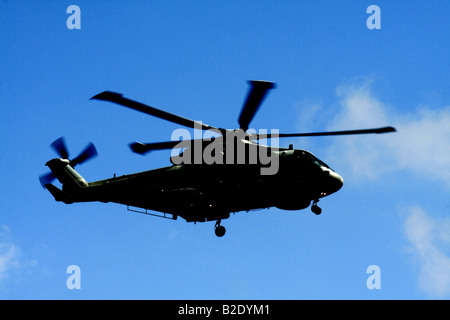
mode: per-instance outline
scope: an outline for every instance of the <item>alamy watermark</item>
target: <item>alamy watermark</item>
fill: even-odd
[[[81,10],[79,6],[75,5],[69,5],[66,10],[66,13],[71,14],[67,19],[66,21],[66,25],[69,30],[76,29],[81,29]]]
[[[381,289],[381,270],[379,266],[375,265],[371,265],[367,267],[366,272],[366,273],[371,275],[367,278],[366,285],[369,290],[377,289]]]
[[[190,131],[182,128],[174,130],[171,136],[171,141],[181,141],[172,148],[171,160],[174,165],[185,164],[256,164],[260,165],[260,171],[261,175],[273,175],[277,173],[279,168],[279,156],[277,152],[279,148],[278,129],[271,129],[269,134],[268,129],[262,129],[257,132],[253,129],[250,129],[245,132],[241,129],[235,130],[211,129],[204,131],[201,130],[201,125],[194,125],[194,135],[193,138]],[[265,145],[261,145],[254,142],[257,136],[265,137],[270,136],[270,139],[266,140],[271,144]],[[178,154],[178,149],[184,149],[184,151]]]
[[[81,270],[79,266],[77,265],[71,265],[67,267],[66,272],[66,273],[71,275],[66,279],[66,287],[70,290],[77,289],[81,289]]]
[[[375,5],[371,5],[367,8],[366,13],[371,14],[368,18],[367,17],[366,24],[367,28],[371,30],[376,29],[381,29],[381,10],[379,6]]]

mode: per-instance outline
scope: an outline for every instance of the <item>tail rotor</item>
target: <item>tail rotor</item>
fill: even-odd
[[[64,137],[60,137],[50,144],[50,147],[59,155],[61,159],[69,160],[69,164],[72,168],[79,164],[81,164],[97,156],[98,154],[97,150],[91,141],[80,154],[76,157],[71,160],[69,158],[69,154],[68,149],[66,145]],[[52,171],[48,173],[40,176],[39,178],[40,182],[43,187],[52,182],[56,178]]]

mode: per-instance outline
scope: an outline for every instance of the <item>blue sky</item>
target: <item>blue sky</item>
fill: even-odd
[[[448,299],[450,295],[450,173],[450,102],[448,1],[344,1],[244,1],[4,1],[0,3],[0,86],[1,115],[0,258],[0,299],[411,299]],[[308,149],[343,176],[344,188],[319,202],[324,213],[316,217],[309,209],[291,213],[275,209],[236,214],[222,223],[228,230],[224,238],[215,237],[212,222],[194,225],[183,220],[171,221],[127,212],[123,205],[95,203],[66,205],[58,202],[39,185],[38,176],[48,171],[44,163],[55,156],[48,144],[64,135],[72,155],[76,155],[90,140],[96,144],[100,157],[76,168],[86,180],[92,181],[169,165],[169,152],[156,152],[144,157],[131,153],[127,144],[134,141],[166,141],[179,126],[111,104],[88,99],[105,89],[120,92],[132,99],[215,126],[234,128],[248,87],[246,81],[258,79],[277,82],[277,90],[272,90],[251,125],[256,129],[278,129],[282,132],[340,130],[393,125],[399,132],[382,136],[336,137],[282,140],[280,145]],[[81,30],[68,30],[66,8],[73,3],[81,8]],[[374,3],[381,9],[381,30],[368,30],[366,8]],[[81,289],[68,290],[66,268],[75,264],[81,269]],[[381,289],[367,289],[367,266],[380,266]]]

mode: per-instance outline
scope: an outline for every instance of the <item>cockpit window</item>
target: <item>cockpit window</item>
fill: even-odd
[[[319,166],[323,166],[333,171],[334,171],[334,170],[321,160],[316,157],[312,154],[308,152],[305,152],[305,155],[309,155],[307,156],[311,157],[312,161]]]

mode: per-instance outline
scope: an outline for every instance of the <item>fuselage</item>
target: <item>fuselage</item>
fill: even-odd
[[[327,165],[307,151],[294,149],[278,149],[277,154],[279,161],[278,171],[272,175],[261,175],[261,166],[257,164],[180,164],[88,183],[63,159],[55,159],[48,162],[50,168],[63,185],[61,197],[67,194],[66,203],[91,201],[112,202],[179,216],[190,222],[201,222],[228,218],[231,212],[247,211],[264,208],[276,207],[286,210],[298,210],[306,208],[314,201],[329,195],[339,190],[343,184],[342,178]],[[80,186],[70,182],[73,176]]]

